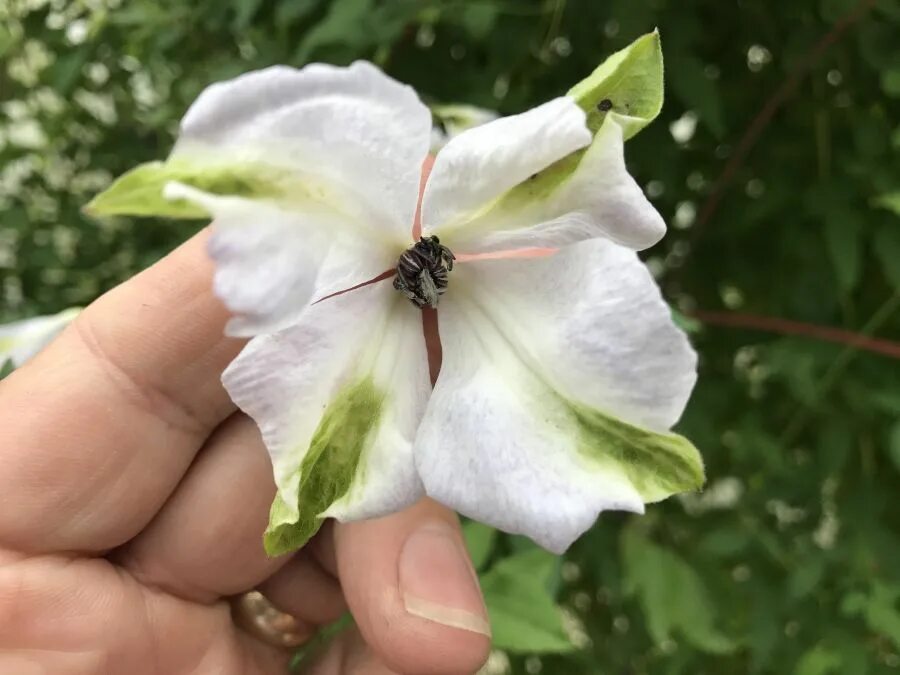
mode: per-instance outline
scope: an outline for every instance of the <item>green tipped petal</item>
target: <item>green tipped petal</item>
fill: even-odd
[[[338,394],[325,412],[315,432],[309,448],[298,471],[298,497],[296,503],[287,503],[281,493],[277,495],[270,513],[270,521],[264,537],[264,544],[267,554],[274,556],[289,552],[301,547],[317,532],[323,520],[320,515],[347,493],[356,479],[361,458],[380,421],[384,397],[370,378],[347,387]]]
[[[622,472],[638,492],[645,503],[660,501],[674,494],[682,492],[699,490],[705,482],[704,466],[700,453],[690,441],[680,435],[669,433],[659,433],[637,427],[587,407],[579,405],[570,405],[579,430],[579,450],[586,457],[605,466]]]
[[[571,88],[567,93],[586,114],[586,121],[596,143],[605,141],[598,133],[608,116],[621,127],[623,140],[627,141],[654,120],[661,110],[664,96],[663,59],[659,34],[656,30],[641,37],[624,49],[611,55],[589,76]],[[549,166],[532,179],[515,187],[505,198],[505,206],[511,206],[522,201],[550,199],[553,193],[581,167],[587,151],[582,149]]]
[[[565,247],[552,256],[467,261],[442,301],[440,331],[443,350],[441,370],[416,439],[416,465],[428,496],[469,517],[505,531],[525,534],[550,551],[562,552],[606,510],[644,512],[645,505],[679,492],[698,490],[705,478],[700,454],[689,441],[669,431],[682,413],[696,379],[697,358],[685,335],[675,325],[651,275],[633,251],[599,238]]]
[[[454,138],[439,152],[423,198],[422,219],[424,230],[439,235],[457,249],[478,253],[521,248],[556,248],[585,239],[604,237],[638,251],[657,243],[665,233],[665,223],[628,172],[624,160],[624,142],[657,117],[663,103],[663,63],[658,32],[642,37],[610,58],[564,96],[521,114],[481,125]]]
[[[663,60],[659,32],[655,31],[639,38],[626,48],[612,55],[589,76],[570,89],[568,93],[587,114],[588,127],[595,134],[609,114],[613,116],[623,128],[625,140],[631,138],[657,117],[663,105]]]
[[[411,505],[424,493],[414,465],[412,441],[431,388],[420,314],[384,280],[309,306],[294,326],[253,338],[223,374],[223,382],[233,401],[256,422],[271,458],[278,491],[263,540],[269,555],[279,555],[303,546],[327,517],[343,522],[380,517]]]
[[[181,219],[192,219],[205,218],[211,215],[195,203],[182,199],[170,200],[163,195],[164,187],[171,182],[183,183],[210,193],[253,198],[276,197],[284,190],[273,178],[272,171],[253,166],[218,166],[200,163],[194,164],[181,159],[165,162],[151,162],[143,164],[122,175],[108,188],[93,199],[83,210],[91,216],[154,216]]]
[[[422,157],[428,152],[431,132],[431,114],[412,89],[395,81],[367,62],[357,62],[346,68],[313,63],[301,69],[278,65],[207,86],[182,118],[177,141],[167,161],[143,165],[122,177],[87,207],[88,213],[99,215],[149,215],[191,219],[208,215],[203,208],[180,201],[168,203],[162,191],[168,182],[179,183],[216,196],[251,199],[274,196],[298,213],[319,215],[330,210],[344,215],[352,207],[354,228],[371,239],[383,238],[399,245],[406,244],[416,207]]]

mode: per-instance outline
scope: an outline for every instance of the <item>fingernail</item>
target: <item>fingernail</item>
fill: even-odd
[[[407,539],[401,552],[399,566],[399,583],[406,610],[409,614],[442,624],[490,636],[490,627],[475,573],[458,532],[446,522],[436,520],[420,527]]]

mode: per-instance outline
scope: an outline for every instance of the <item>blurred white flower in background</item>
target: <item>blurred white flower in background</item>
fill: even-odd
[[[0,325],[0,370],[10,361],[14,368],[20,366],[35,355],[57,336],[81,312],[81,308],[69,308],[55,315],[36,317],[3,325]]]
[[[464,104],[447,104],[430,106],[433,118],[431,152],[435,154],[457,135],[467,130],[497,119],[499,115],[496,111]]]

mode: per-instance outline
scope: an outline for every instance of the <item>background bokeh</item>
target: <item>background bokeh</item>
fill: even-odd
[[[514,113],[564,92],[612,52],[659,26],[666,60],[667,103],[659,120],[626,145],[629,167],[671,225],[669,235],[644,256],[690,331],[701,358],[699,385],[679,430],[704,451],[710,480],[705,492],[651,507],[643,518],[608,514],[560,560],[520,540],[470,525],[469,533],[493,610],[498,646],[489,668],[518,673],[686,674],[791,673],[806,675],[900,673],[900,99],[900,1],[896,0],[479,0],[0,0],[0,322],[89,303],[97,295],[151,263],[202,225],[158,220],[90,220],[80,213],[81,206],[116,175],[143,161],[166,156],[179,118],[203,85],[267,64],[370,59],[435,103],[463,102]]]

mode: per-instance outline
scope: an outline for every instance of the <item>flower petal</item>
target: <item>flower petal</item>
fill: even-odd
[[[278,204],[239,197],[213,195],[179,183],[169,183],[164,191],[170,199],[187,200],[198,205],[213,216],[212,233],[208,249],[216,264],[214,276],[214,292],[235,315],[226,326],[226,333],[233,336],[250,336],[278,331],[294,324],[310,303],[373,278],[396,264],[397,250],[382,242],[361,237],[345,219],[326,208],[299,213],[285,209]]]
[[[422,206],[423,231],[448,237],[467,224],[472,217],[516,185],[560,159],[589,144],[592,137],[585,123],[585,114],[570,97],[560,97],[521,114],[502,118],[465,131],[449,141],[438,154],[424,192]]]
[[[588,126],[593,131],[599,128],[606,117],[614,117],[623,128],[626,140],[634,136],[656,118],[661,110],[664,96],[663,59],[659,33],[655,31],[637,39],[625,48],[611,55],[586,78],[575,85],[568,92],[588,114]]]
[[[550,550],[562,551],[606,509],[642,512],[643,504],[698,487],[703,481],[702,460],[688,440],[667,431],[683,410],[695,380],[696,357],[683,333],[676,328],[650,274],[632,251],[599,238],[570,247],[551,257],[473,262],[459,265],[439,311],[443,356],[441,371],[416,439],[416,463],[428,495],[466,515],[511,532],[526,534]]]
[[[666,230],[665,222],[627,171],[624,159],[623,129],[614,118],[608,117],[595,135],[592,145],[583,153],[568,158],[548,168],[537,179],[520,184],[484,213],[478,215],[463,228],[445,237],[453,250],[477,253],[531,247],[557,247],[590,238],[603,237],[635,250],[647,248],[661,239]]]
[[[391,79],[370,63],[357,62],[346,68],[314,63],[301,69],[278,66],[240,76],[232,80],[210,86],[199,97],[182,120],[180,136],[171,158],[203,157],[278,167],[295,174],[301,183],[306,176],[339,188],[338,192],[358,195],[369,221],[400,244],[408,241],[418,195],[420,168],[430,146],[431,114],[412,88]]]
[[[13,367],[19,367],[35,355],[57,336],[81,312],[81,308],[70,308],[54,315],[36,317],[7,324],[0,325],[0,371],[6,362],[11,362]]]
[[[325,516],[345,520],[374,517],[403,508],[421,496],[422,490],[412,459],[412,440],[430,389],[420,314],[384,280],[311,306],[296,325],[279,333],[255,337],[222,376],[224,384],[235,403],[256,421],[272,458],[278,490],[265,540],[268,553],[275,555],[300,547],[315,533]]]
[[[436,171],[429,182],[423,207],[425,229],[442,236],[444,243],[460,253],[476,253],[527,247],[558,247],[587,238],[604,237],[638,250],[651,246],[663,236],[666,225],[625,169],[623,143],[656,118],[663,101],[663,63],[658,32],[643,36],[609,58],[588,77],[572,88],[563,100],[570,100],[585,112],[585,124],[593,138],[589,150],[559,154],[548,163],[542,149],[556,140],[540,138],[541,131],[529,135],[524,128],[520,133],[520,154],[527,155],[540,148],[532,170],[524,174],[496,161],[488,167],[502,175],[494,180],[506,186],[503,194],[498,190],[487,196],[476,191],[454,211],[429,204],[429,194],[440,195],[447,193],[446,202],[471,179],[466,163],[449,156],[447,162],[461,169],[447,177]],[[454,145],[475,157],[494,150],[493,129],[501,129],[500,121],[483,127],[479,136],[466,131]],[[439,154],[436,167],[454,144],[450,144]],[[448,188],[442,188],[439,181],[448,181]]]
[[[146,164],[125,175],[87,206],[90,213],[157,215],[192,217],[205,213],[216,218],[210,251],[217,262],[216,291],[236,317],[229,325],[229,334],[245,336],[277,331],[291,324],[310,301],[364,282],[394,266],[399,255],[410,242],[422,164],[430,144],[431,115],[412,89],[395,81],[370,64],[360,61],[346,68],[314,64],[299,70],[277,66],[210,86],[199,97],[182,120],[180,137],[167,162]]]
[[[165,201],[161,188],[172,180],[217,194],[285,202],[301,210],[312,201],[328,204],[337,211],[351,215],[359,230],[368,230],[368,235],[405,246],[408,241],[417,202],[421,165],[430,147],[431,113],[410,87],[400,84],[369,63],[359,61],[346,68],[313,63],[301,69],[279,66],[252,72],[204,89],[183,118],[179,138],[167,162],[151,162],[126,173],[85,208],[92,215],[160,215],[185,218],[198,217],[198,210]]]

